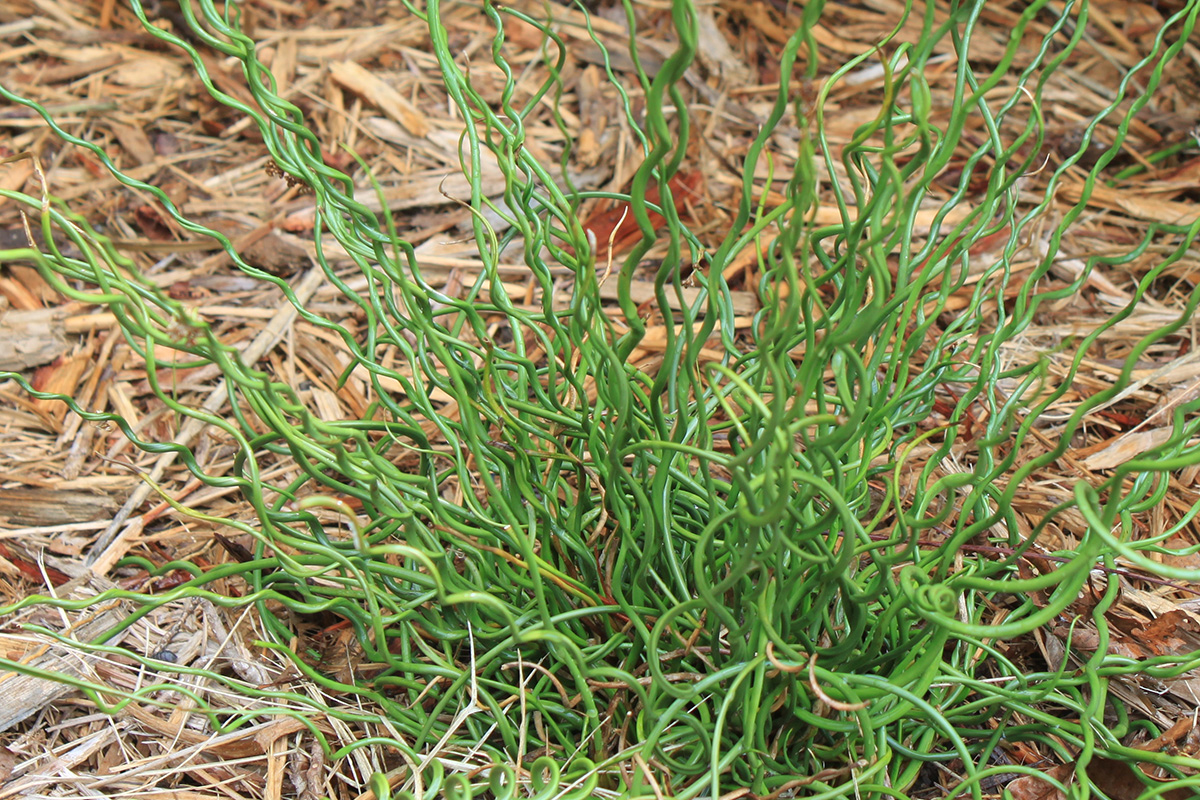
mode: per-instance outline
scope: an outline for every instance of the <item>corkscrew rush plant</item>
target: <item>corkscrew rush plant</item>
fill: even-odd
[[[643,155],[626,194],[577,188],[563,103],[568,47],[556,19],[484,1],[504,86],[498,104],[484,99],[448,38],[440,0],[407,7],[425,21],[447,94],[463,121],[460,151],[482,269],[458,297],[432,283],[388,208],[376,215],[364,201],[379,190],[326,165],[318,139],[239,30],[236,4],[182,3],[189,40],[156,26],[139,0],[129,2],[148,32],[186,53],[213,98],[253,120],[278,168],[314,192],[319,268],[366,320],[351,330],[305,306],[286,281],[248,265],[225,237],[180,213],[163,191],[124,175],[99,147],[66,131],[44,107],[1,85],[4,100],[33,108],[61,140],[92,152],[120,182],[152,194],[186,231],[217,238],[242,272],[278,286],[303,318],[341,341],[345,371],[370,383],[372,406],[360,419],[325,420],[290,386],[240,357],[203,318],[155,287],[101,234],[54,196],[0,190],[31,222],[29,246],[0,252],[0,261],[31,260],[59,293],[113,312],[158,398],[177,414],[220,429],[239,449],[234,471],[211,476],[185,447],[151,439],[114,414],[92,412],[9,373],[33,397],[62,399],[87,420],[114,422],[144,452],[173,452],[206,485],[237,488],[254,510],[254,523],[214,519],[256,541],[252,559],[210,568],[127,559],[157,575],[182,567],[192,579],[161,595],[112,590],[139,610],[100,640],[71,646],[98,651],[151,610],[193,596],[227,607],[254,605],[272,639],[262,643],[323,688],[358,699],[329,709],[301,693],[249,686],[214,670],[179,667],[267,703],[238,713],[192,698],[218,732],[270,714],[388,723],[385,733],[352,746],[395,748],[410,764],[402,786],[374,779],[375,796],[513,797],[530,780],[538,797],[718,797],[742,787],[759,796],[906,798],[927,763],[955,764],[958,797],[982,797],[988,776],[1032,767],[990,764],[1000,742],[1032,742],[1080,766],[1072,797],[1098,796],[1084,769],[1093,757],[1130,757],[1122,737],[1143,726],[1109,690],[1123,675],[1169,680],[1200,666],[1200,653],[1137,661],[1108,654],[1105,614],[1120,590],[1117,579],[1096,584],[1097,569],[1133,568],[1174,581],[1200,577],[1157,558],[1197,510],[1154,539],[1138,539],[1135,522],[1165,496],[1172,473],[1198,463],[1196,400],[1175,407],[1170,438],[1093,485],[1078,479],[1031,532],[1013,510],[1026,478],[1061,459],[1086,416],[1127,389],[1141,354],[1188,323],[1200,302],[1194,290],[1178,319],[1145,337],[1125,359],[1119,378],[1075,408],[1051,449],[1021,461],[1021,448],[1100,336],[1130,315],[1153,282],[1188,253],[1200,225],[1153,224],[1127,253],[1090,258],[1068,286],[1045,288],[1063,240],[1194,29],[1200,4],[1189,2],[1172,16],[1061,165],[1045,165],[1044,87],[1086,35],[1088,3],[1025,5],[995,69],[981,75],[970,53],[984,3],[912,4],[876,48],[838,65],[823,63],[814,31],[824,4],[804,3],[783,53],[776,101],[747,152],[727,234],[706,246],[673,201],[697,121],[685,80],[698,54],[696,9],[686,0],[669,4],[676,46],[653,72],[629,36],[636,85],[623,85],[601,36],[592,34]],[[1008,350],[1047,304],[1076,295],[1097,265],[1130,263],[1154,246],[1164,253],[1123,310],[1067,348],[1069,375],[1056,384],[1047,376],[1050,356],[1018,363]],[[349,622],[378,673],[353,685],[325,674],[288,650],[293,619],[324,611]],[[1096,624],[1102,642],[1094,652],[1030,673],[1001,644],[1061,620]],[[828,139],[830,93],[872,63],[884,74],[879,112],[840,147]],[[613,265],[600,264],[578,209],[593,198],[625,201],[642,239]],[[229,414],[212,414],[179,401],[169,379],[176,369],[215,363],[227,384]],[[505,59],[507,30],[518,21],[543,32],[544,83],[527,92]],[[758,310],[749,324],[737,318],[724,270],[749,247],[758,249]],[[544,164],[526,144],[529,121],[549,112],[565,136],[561,164]],[[209,79],[201,49],[238,60],[255,107],[224,92]],[[1076,548],[1044,555],[1037,575],[1022,567],[1044,528],[1078,517]],[[500,278],[501,255],[516,248],[537,291],[533,305],[512,302]],[[794,168],[774,200],[762,186],[782,129],[795,131]],[[168,680],[133,691],[73,681],[110,712],[178,685]],[[954,97],[937,96],[926,76],[940,54],[953,53]],[[441,762],[463,752],[488,754],[489,768],[469,779]],[[1053,222],[1051,207],[1065,180],[1084,174],[1078,201]],[[344,280],[328,263],[332,240],[351,258],[366,284]],[[1098,126],[1116,119],[1116,137],[1090,167],[1084,161]],[[1183,775],[1200,764],[1183,756],[1142,752],[1137,757]],[[649,264],[655,300],[639,304],[631,289]],[[502,170],[503,197],[484,193],[485,162]],[[2,613],[41,603],[70,609],[83,603],[35,595]],[[963,153],[949,197],[932,189]],[[617,307],[603,305],[604,280],[617,283]],[[247,584],[241,597],[215,591],[235,578]],[[277,464],[292,465],[283,483],[263,477]],[[626,2],[626,24],[636,32],[640,10]],[[342,509],[345,530],[317,508]],[[820,208],[836,207],[836,222],[818,223]],[[1029,54],[1032,21],[1046,31]]]

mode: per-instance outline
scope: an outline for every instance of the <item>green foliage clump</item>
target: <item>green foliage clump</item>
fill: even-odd
[[[561,165],[541,164],[524,144],[530,114],[560,102],[567,49],[552,22],[485,1],[504,87],[498,108],[481,98],[448,42],[439,0],[408,10],[426,20],[447,93],[466,122],[461,147],[482,271],[461,298],[446,295],[424,277],[415,249],[356,196],[352,180],[327,164],[299,109],[281,98],[227,4],[224,16],[207,0],[180,5],[202,45],[240,61],[254,109],[214,87],[194,44],[154,26],[131,0],[148,31],[187,52],[214,98],[254,119],[278,168],[315,193],[318,243],[333,236],[366,279],[356,290],[321,259],[323,273],[362,314],[354,332],[306,308],[286,282],[246,264],[223,237],[183,217],[161,191],[123,176],[98,148],[63,131],[42,108],[1,86],[4,99],[35,108],[62,139],[90,150],[122,181],[154,194],[187,230],[219,238],[242,271],[279,286],[302,318],[340,338],[352,372],[371,384],[373,405],[361,419],[324,421],[291,388],[241,360],[208,324],[146,282],[106,239],[55,199],[0,191],[40,221],[42,246],[1,252],[0,259],[30,258],[61,293],[109,308],[144,361],[154,392],[177,413],[223,430],[239,449],[230,475],[208,476],[186,448],[143,440],[121,418],[74,409],[86,418],[111,420],[147,452],[173,450],[205,484],[236,487],[255,509],[255,524],[224,520],[256,540],[251,560],[199,571],[184,585],[155,597],[115,591],[149,610],[188,596],[257,607],[276,652],[291,659],[289,614],[331,613],[349,622],[377,671],[369,682],[341,683],[296,657],[296,667],[327,690],[355,694],[375,715],[195,670],[306,719],[316,711],[359,721],[387,720],[391,734],[355,744],[398,747],[421,777],[424,796],[466,796],[486,790],[444,770],[441,756],[483,749],[493,765],[487,792],[511,797],[523,753],[547,752],[531,769],[546,796],[717,797],[732,788],[830,798],[905,797],[927,762],[956,760],[963,796],[981,797],[988,766],[1001,740],[1038,742],[1069,760],[1100,753],[1119,758],[1131,721],[1105,687],[1115,674],[1179,675],[1200,663],[1195,657],[1134,663],[1098,651],[1080,668],[1029,672],[996,645],[1068,615],[1095,567],[1122,563],[1170,576],[1150,544],[1130,538],[1131,519],[1163,497],[1169,471],[1196,462],[1194,402],[1178,407],[1172,438],[1094,487],[1080,481],[1042,525],[1073,509],[1087,521],[1077,547],[1037,577],[1019,575],[1019,564],[1041,530],[1023,533],[1012,502],[1027,477],[1060,457],[1086,414],[1128,385],[1136,351],[1116,384],[1078,407],[1054,449],[1022,463],[1019,448],[1038,418],[1070,385],[1049,386],[1045,359],[1012,364],[1003,349],[1029,327],[1042,305],[1077,292],[1098,260],[1062,290],[1039,288],[1120,140],[1089,169],[1080,201],[1063,216],[1033,268],[1016,277],[1013,263],[1104,116],[1122,113],[1121,137],[1193,30],[1196,3],[1173,16],[1139,66],[1140,94],[1123,80],[1109,109],[1088,124],[1079,149],[1045,179],[1040,201],[1021,196],[1021,181],[1041,168],[1043,88],[1085,35],[1087,4],[1029,3],[992,73],[978,76],[968,54],[984,3],[924,4],[916,41],[892,37],[828,73],[811,103],[797,88],[823,74],[813,33],[824,4],[806,3],[783,54],[776,104],[746,154],[732,225],[709,247],[681,220],[671,193],[693,137],[683,79],[698,49],[694,6],[672,2],[677,47],[652,76],[637,65],[640,86],[624,87],[609,68],[644,156],[626,196],[575,189],[567,146]],[[831,90],[870,61],[886,76],[878,114],[839,149],[828,142],[825,110]],[[626,201],[642,239],[607,275],[576,211],[595,196]],[[505,29],[515,19],[544,32],[544,83],[521,103],[504,51]],[[219,364],[228,392],[228,417],[179,404],[163,375],[198,364]],[[748,247],[759,247],[759,310],[741,335],[724,269]],[[799,151],[779,204],[769,207],[755,175],[772,170],[771,137],[784,123],[797,126]],[[500,277],[501,252],[519,243],[538,299],[532,307],[511,302]],[[1153,225],[1121,263],[1167,237],[1178,244],[1144,279],[1138,294],[1182,255],[1200,229]],[[925,77],[933,57],[956,53],[954,97],[937,98]],[[506,186],[502,202],[483,194],[484,153],[499,164]],[[367,520],[339,533],[317,507],[351,508]],[[194,698],[221,731],[266,712],[232,714]],[[653,246],[651,311],[631,291]],[[1013,67],[1033,20],[1047,28],[1040,51]],[[269,486],[263,464],[293,463],[295,479]],[[1194,294],[1180,320],[1147,338],[1139,352],[1185,324],[1200,301]],[[242,598],[216,594],[211,585],[238,576],[250,589]],[[948,196],[932,189],[954,159],[961,176]],[[1112,580],[1090,616],[1100,626],[1119,586]],[[1077,343],[1072,375],[1089,347],[1121,314]],[[618,308],[602,306],[601,280],[617,283]],[[982,240],[1002,242],[986,264],[971,253]],[[840,221],[817,225],[817,208],[834,204]],[[53,241],[57,230],[83,255],[67,256]],[[116,704],[148,699],[159,686],[132,692]],[[655,358],[638,360],[653,325]],[[977,144],[963,138],[969,124],[987,133]]]

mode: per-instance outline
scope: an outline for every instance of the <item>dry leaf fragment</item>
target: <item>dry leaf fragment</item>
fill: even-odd
[[[1177,609],[1160,616],[1134,632],[1135,636],[1149,648],[1154,655],[1179,655],[1194,652],[1200,648],[1200,624],[1183,610]]]
[[[1163,780],[1151,778],[1142,773],[1143,782],[1135,772],[1142,772],[1137,766],[1120,761],[1097,757],[1088,766],[1087,773],[1092,782],[1112,800],[1136,800],[1146,793],[1148,786],[1171,783],[1171,779]],[[1191,788],[1180,788],[1167,790],[1155,796],[1164,800],[1190,800],[1196,796]]]
[[[1065,794],[1052,784],[1038,776],[1032,775],[1023,775],[1008,784],[1006,788],[1011,793],[1013,800],[1065,800]],[[1074,764],[1057,766],[1045,772],[1047,776],[1065,784],[1072,776],[1074,769]]]
[[[1171,780],[1154,779],[1148,776],[1133,764],[1097,756],[1088,764],[1087,775],[1091,782],[1111,800],[1138,800],[1148,789],[1156,784],[1169,784]],[[1040,776],[1024,775],[1009,783],[1006,788],[1015,800],[1065,800],[1065,794]],[[1074,763],[1057,766],[1044,772],[1046,776],[1065,785],[1072,781],[1078,765]],[[1155,796],[1164,800],[1189,800],[1197,795],[1189,788],[1169,789]]]
[[[144,130],[141,126],[120,124],[112,121],[110,126],[122,148],[128,153],[136,164],[141,165],[153,163],[157,155],[154,148]]]

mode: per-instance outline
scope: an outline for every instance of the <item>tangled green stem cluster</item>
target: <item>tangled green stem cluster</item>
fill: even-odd
[[[824,4],[805,3],[782,55],[777,99],[748,150],[729,233],[707,251],[677,212],[671,191],[694,136],[685,79],[697,53],[696,7],[672,0],[676,50],[650,75],[630,37],[637,87],[605,68],[644,152],[627,196],[578,190],[572,183],[569,130],[558,108],[568,50],[553,21],[484,1],[504,86],[498,105],[484,101],[447,37],[440,0],[407,9],[426,21],[446,90],[464,121],[461,150],[482,270],[461,297],[433,285],[385,207],[382,220],[356,197],[352,179],[326,164],[299,108],[283,99],[227,3],[222,13],[208,0],[180,6],[201,45],[240,61],[254,108],[214,86],[195,44],[152,25],[139,0],[131,2],[149,32],[188,53],[212,97],[253,119],[278,167],[314,190],[318,241],[334,237],[367,280],[357,291],[320,258],[321,269],[366,320],[352,332],[302,305],[285,281],[249,266],[221,235],[183,216],[162,191],[124,176],[99,148],[64,131],[41,106],[0,85],[0,97],[36,109],[61,139],[89,150],[122,182],[153,194],[186,230],[218,239],[242,271],[278,286],[306,321],[334,334],[375,402],[361,419],[325,421],[293,389],[239,359],[206,322],[156,289],[105,238],[54,198],[0,191],[39,221],[41,245],[0,252],[0,260],[30,259],[64,295],[110,309],[144,363],[154,393],[181,417],[196,417],[224,432],[239,450],[232,474],[209,476],[185,447],[145,440],[118,417],[72,406],[85,419],[114,421],[142,450],[176,453],[205,484],[238,488],[256,512],[256,524],[222,520],[255,538],[253,559],[211,568],[130,560],[156,573],[183,568],[193,579],[161,596],[112,591],[140,606],[123,628],[163,604],[198,596],[223,606],[256,605],[276,651],[324,688],[367,700],[399,735],[353,745],[388,744],[406,754],[424,797],[514,796],[522,754],[546,748],[531,770],[539,797],[639,796],[716,797],[735,787],[827,798],[903,798],[927,761],[956,759],[964,796],[981,797],[1000,740],[1036,742],[1068,759],[1122,755],[1121,738],[1137,725],[1106,690],[1116,674],[1174,676],[1200,665],[1200,656],[1129,664],[1098,650],[1083,669],[1027,674],[995,644],[1064,616],[1096,566],[1127,563],[1171,577],[1196,577],[1158,564],[1159,543],[1133,541],[1130,520],[1162,499],[1168,471],[1197,463],[1195,401],[1177,407],[1171,439],[1095,488],[1082,484],[1042,524],[1073,508],[1088,521],[1079,546],[1052,573],[1019,579],[1016,565],[1038,534],[1021,536],[1012,501],[1024,478],[1060,457],[1086,414],[1127,386],[1138,354],[1191,319],[1199,292],[1178,321],[1146,338],[1115,385],[1079,406],[1053,451],[1018,465],[1018,444],[1071,382],[1046,387],[1045,361],[1011,366],[1001,350],[1030,325],[1041,304],[1076,293],[1100,258],[1060,291],[1039,290],[1068,229],[1196,23],[1197,2],[1175,14],[1034,204],[1019,198],[1019,183],[1042,166],[1042,89],[1085,35],[1087,3],[1029,3],[992,73],[980,77],[969,56],[984,2],[910,5],[891,37],[827,74],[811,104],[798,89],[823,73],[814,31]],[[348,622],[377,670],[369,681],[342,683],[289,652],[291,617],[328,612]],[[620,310],[606,314],[580,204],[594,196],[624,199],[643,238],[615,269]],[[1013,263],[1103,119],[1121,109],[1123,121],[1031,273],[1013,276]],[[840,148],[828,140],[827,97],[843,80],[870,62],[886,76],[877,115]],[[217,673],[181,667],[270,702],[270,710],[234,715],[192,697],[216,730],[231,730],[264,713],[379,720],[367,712],[322,708],[301,694],[247,687]],[[229,391],[228,417],[180,404],[164,375],[195,364],[218,364]],[[515,20],[544,32],[544,84],[524,93],[504,58],[506,29]],[[748,247],[759,248],[760,309],[741,335],[724,269]],[[756,179],[779,129],[793,125],[799,149],[781,204],[767,207]],[[525,145],[527,120],[549,106],[567,141],[560,166],[542,164]],[[1178,244],[1143,280],[1137,296],[1185,252],[1200,226],[1154,225],[1119,264],[1166,238]],[[500,279],[501,253],[518,244],[539,298],[532,307],[512,303]],[[438,754],[483,749],[495,763],[483,783],[444,773]],[[935,101],[927,68],[948,42],[957,56],[953,99]],[[80,682],[106,709],[153,700],[157,685],[124,695]],[[1039,51],[1020,71],[1011,66],[1034,18],[1048,28]],[[631,292],[654,246],[650,314]],[[503,198],[482,191],[485,152],[504,172]],[[652,369],[634,360],[652,324],[663,331]],[[948,425],[927,429],[940,386],[954,399]],[[939,202],[933,184],[965,152],[955,190]],[[1079,342],[1071,376],[1096,337],[1133,311],[1134,304]],[[981,270],[971,248],[999,235],[1003,248]],[[296,479],[269,486],[263,464],[292,463]],[[352,519],[349,537],[313,509],[344,508]],[[841,220],[817,226],[816,208],[830,190]],[[1111,580],[1093,616],[1100,630],[1119,585]],[[913,450],[931,444],[915,481],[905,474]],[[921,37],[899,40],[900,25],[920,13]],[[237,577],[249,588],[240,598],[212,591]],[[944,469],[966,447],[974,458],[963,472]],[[948,312],[951,297],[974,285],[968,306]],[[564,268],[573,280],[564,305],[556,272]],[[917,235],[919,212],[933,208],[927,234]],[[68,255],[54,242],[57,231],[83,255]],[[984,539],[1005,555],[963,548]],[[969,417],[982,426],[968,439],[959,425]],[[617,769],[634,756],[653,769]],[[1140,754],[1170,767],[1180,758]]]

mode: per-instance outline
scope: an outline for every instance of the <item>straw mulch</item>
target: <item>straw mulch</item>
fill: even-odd
[[[112,0],[9,0],[0,6],[0,82],[37,100],[69,131],[100,144],[125,173],[161,186],[188,217],[227,233],[252,265],[300,281],[314,266],[313,200],[273,175],[257,129],[209,97],[189,62],[141,30],[132,14]],[[328,162],[365,180],[341,144],[367,160],[425,269],[454,294],[477,269],[457,157],[461,124],[442,90],[423,24],[396,2],[247,0],[242,5],[263,59],[325,145]],[[83,422],[59,403],[34,401],[0,382],[0,605],[38,592],[86,598],[114,584],[148,591],[147,575],[113,567],[126,555],[211,565],[234,557],[214,537],[221,529],[176,514],[147,491],[138,473],[152,474],[171,497],[211,516],[248,518],[249,510],[236,494],[200,486],[178,463],[139,452],[117,430]],[[288,719],[212,736],[181,694],[127,706],[110,718],[71,690],[7,675],[0,680],[0,800],[12,796],[191,798],[369,798],[366,776],[395,766],[391,756],[367,749],[328,765],[305,728]],[[331,418],[357,417],[369,400],[362,382],[336,386],[339,341],[294,317],[276,289],[237,272],[213,242],[186,234],[149,198],[120,185],[86,152],[62,145],[27,108],[0,108],[0,157],[32,150],[45,170],[49,189],[113,238],[160,287],[187,301],[231,343],[257,347],[260,362]],[[686,78],[696,140],[685,166],[680,210],[704,242],[716,241],[726,232],[741,159],[774,99],[778,53],[793,24],[783,2],[729,0],[703,8],[700,59]],[[153,397],[137,359],[109,315],[59,297],[27,263],[0,264],[0,369],[23,371],[42,389],[69,394],[85,407],[118,412],[149,438],[167,442],[178,435],[178,421]],[[1143,355],[1130,390],[1096,414],[1068,454],[1021,492],[1017,511],[1034,521],[1065,497],[1071,481],[1102,479],[1105,471],[1162,441],[1174,407],[1200,391],[1193,330]],[[1077,147],[1082,124],[1107,104],[1124,69],[1146,51],[1173,3],[1092,2],[1089,36],[1047,88],[1047,162],[1055,164]],[[567,3],[526,2],[534,16],[550,7],[572,54],[564,75],[578,186],[622,190],[637,166],[637,149],[577,9]],[[1101,187],[1068,237],[1050,285],[1067,285],[1088,256],[1127,249],[1151,221],[1190,222],[1200,211],[1194,202],[1200,161],[1191,147],[1115,189]],[[218,665],[254,685],[290,685],[296,692],[316,692],[252,642],[263,635],[252,615],[187,601],[162,610],[126,631],[124,647],[183,663]],[[1200,274],[1195,258],[1182,262],[1087,359],[1057,413],[1037,422],[1023,459],[1047,451],[1074,405],[1112,383],[1133,343],[1173,318]],[[34,609],[2,621],[0,654],[125,689],[162,679],[118,655],[83,658],[18,628],[33,621],[82,639],[129,612],[120,603],[66,615]],[[1195,590],[1127,577],[1116,644],[1135,655],[1200,648]],[[1156,254],[1152,250],[1130,264],[1098,267],[1082,293],[1054,305],[1008,354],[1014,360],[1033,358],[1069,336],[1087,332],[1124,305]],[[1135,121],[1117,170],[1194,134],[1200,52],[1190,45],[1148,113]],[[818,36],[826,76],[831,67],[872,48],[904,8],[899,0],[829,3]],[[477,4],[465,1],[445,12],[453,49],[486,100],[503,86],[488,53],[493,34]],[[833,148],[878,111],[883,75],[866,68],[834,89],[826,110]],[[1130,709],[1166,727],[1190,718],[1200,705],[1185,684],[1166,692],[1123,686]],[[991,70],[1011,31],[1020,3],[989,3],[971,46],[980,70]],[[636,239],[617,208],[592,204],[581,210],[604,248],[619,256]],[[353,642],[336,629],[307,633],[323,654],[320,668],[347,680],[358,670]],[[1194,468],[1184,471],[1146,524],[1162,531],[1200,499]],[[641,47],[649,63],[670,53],[665,3],[639,4]],[[743,326],[758,306],[755,252],[750,251],[727,273]],[[514,26],[505,45],[514,71],[542,69],[537,31]],[[623,16],[602,3],[592,21],[625,76]],[[563,142],[549,115],[533,116],[527,148],[555,165]],[[308,307],[352,327],[356,311],[329,282],[321,282]],[[178,376],[181,402],[202,405],[220,377],[204,369]],[[0,166],[0,186],[38,195],[33,163],[25,159]],[[774,149],[776,183],[760,187],[772,204],[798,151],[781,128]],[[23,226],[12,203],[0,203],[0,248],[24,246]],[[210,54],[205,64],[218,88],[244,98],[236,66]],[[233,460],[226,443],[197,434],[192,442],[213,474]],[[378,732],[326,719],[317,721],[337,746]],[[1061,631],[1045,630],[1023,645],[1061,662]],[[511,296],[532,299],[533,288],[517,262],[505,266]],[[953,71],[948,51],[943,72],[927,75],[936,97],[949,98]],[[171,3],[152,3],[164,26],[188,35]],[[1048,755],[1030,750],[1006,757],[1052,769]],[[1053,528],[1052,550],[1074,541],[1067,521]],[[1071,354],[1057,351],[1050,370],[1061,379]],[[1193,748],[1190,722],[1176,729],[1179,748]],[[205,681],[190,681],[192,690],[227,705]],[[330,247],[334,264],[352,282],[358,273]],[[1033,267],[1043,241],[1031,240],[1023,263]],[[1061,189],[1063,208],[1078,198],[1078,183]],[[1024,189],[1035,198],[1045,178],[1031,174]],[[1173,633],[1153,634],[1155,619],[1170,619]],[[1193,525],[1173,545],[1200,543]],[[488,174],[484,191],[501,192],[500,176]],[[1200,555],[1171,561],[1195,568]],[[1100,126],[1098,149],[1114,129]],[[652,335],[637,356],[653,355]],[[1030,41],[1048,27],[1035,22]]]

